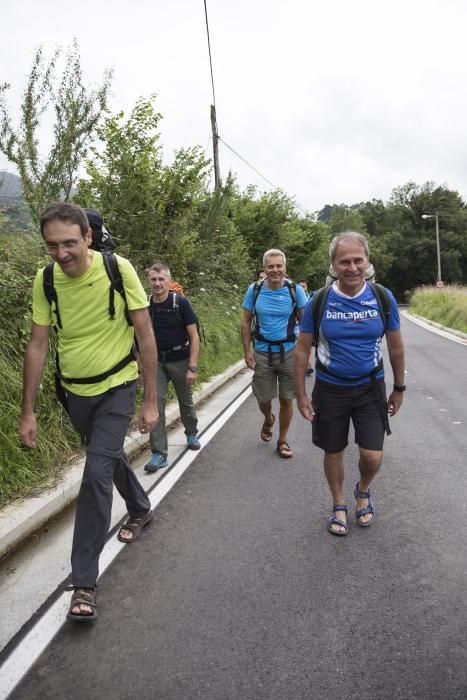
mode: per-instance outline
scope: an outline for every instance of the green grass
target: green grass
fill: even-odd
[[[418,288],[411,297],[409,308],[409,312],[413,313],[452,329],[467,333],[467,288],[462,286],[452,285],[438,289],[428,286]]]

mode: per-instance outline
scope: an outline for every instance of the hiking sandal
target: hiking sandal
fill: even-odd
[[[270,442],[272,438],[273,432],[272,428],[275,422],[275,416],[276,415],[272,414],[272,420],[273,421],[269,422],[265,420],[262,427],[260,436],[262,441],[266,442]]]
[[[151,509],[146,515],[140,518],[134,518],[130,516],[125,524],[120,529],[117,536],[118,540],[126,544],[132,543],[140,536],[143,529],[146,526],[154,519],[154,513]],[[130,539],[125,539],[122,535],[122,530],[127,530],[131,532],[132,535]]]
[[[294,457],[293,456],[293,452],[287,442],[283,440],[279,440],[277,443],[276,451],[277,451],[280,457],[285,459]]]
[[[355,487],[354,492],[354,496],[357,500],[359,498],[364,499],[362,498],[368,499],[368,506],[359,510],[356,510],[356,515],[357,523],[362,527],[368,527],[373,522],[375,515],[375,511],[369,490],[365,492],[359,490],[359,481]],[[365,522],[360,521],[360,517],[368,514],[371,514],[373,517],[369,521]]]
[[[95,588],[81,588],[75,587],[72,596],[68,612],[66,618],[69,620],[79,622],[92,622],[96,620],[98,616],[96,600],[96,592]],[[91,612],[72,613],[72,609],[81,605],[85,605],[91,607]]]
[[[333,515],[329,518],[328,529],[331,534],[338,536],[343,536],[347,535],[349,531],[349,527],[347,522],[342,520],[335,517],[335,513],[341,511],[347,513],[348,509],[346,505],[334,504],[332,511]],[[346,528],[343,530],[336,530],[332,525],[337,525]]]

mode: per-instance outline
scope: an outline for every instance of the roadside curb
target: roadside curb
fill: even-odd
[[[404,311],[403,313],[407,318],[411,318],[415,319],[440,330],[446,333],[460,338],[467,341],[467,333],[462,332],[445,326],[439,323],[418,315],[418,314],[407,312],[409,311]]]
[[[58,484],[36,496],[18,500],[0,510],[0,559],[4,556],[53,517],[57,515],[66,507],[76,499],[79,491],[85,459],[78,459],[66,472]],[[200,389],[194,394],[194,404],[198,405],[245,368],[245,361],[241,360],[207,382],[201,385]],[[149,436],[135,431],[128,434],[124,444],[126,452],[130,459],[146,448],[149,442]],[[166,426],[170,425],[180,417],[180,413],[177,401],[166,406]]]

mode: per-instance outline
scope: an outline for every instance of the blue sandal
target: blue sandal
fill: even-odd
[[[344,536],[348,534],[349,528],[348,523],[342,520],[335,517],[334,513],[341,511],[347,513],[348,509],[346,505],[334,504],[332,509],[333,515],[329,518],[328,531],[337,536]],[[346,529],[342,531],[337,530],[332,527],[333,525],[337,525]]]
[[[354,492],[354,496],[356,499],[361,498],[361,499],[365,498],[368,499],[368,506],[365,508],[356,511],[356,515],[357,523],[362,527],[368,527],[373,522],[375,515],[375,511],[369,490],[365,492],[359,490],[359,481],[355,487]],[[371,514],[373,517],[369,521],[365,522],[360,521],[360,517],[368,514]]]

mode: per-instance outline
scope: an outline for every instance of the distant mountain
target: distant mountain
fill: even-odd
[[[17,199],[23,199],[23,194],[22,185],[20,177],[5,170],[0,170],[0,203]]]

